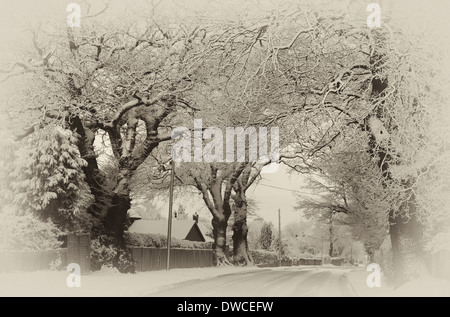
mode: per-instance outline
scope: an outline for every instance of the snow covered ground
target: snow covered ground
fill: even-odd
[[[396,296],[407,297],[450,297],[450,281],[438,279],[430,278],[413,281],[405,284],[395,290],[393,290],[385,296],[391,296],[398,297]]]
[[[13,272],[9,273],[0,273],[0,297],[6,297],[15,296],[32,297],[38,296],[47,297],[76,297],[80,296],[93,297],[106,297],[110,296],[125,297],[130,296],[135,297],[154,292],[168,285],[193,279],[202,279],[227,274],[256,270],[259,268],[232,267],[212,267],[208,268],[174,269],[168,271],[163,271],[141,272],[134,274],[122,274],[112,269],[99,271],[86,275],[81,275],[81,287],[77,288],[69,288],[65,282],[70,272],[60,271]]]
[[[61,271],[47,271],[0,273],[0,297],[14,296],[73,297],[83,296],[90,297],[94,296],[105,297],[111,296],[124,297],[131,296],[135,297],[142,296],[161,290],[173,284],[194,279],[204,279],[225,274],[240,273],[268,269],[258,268],[234,267],[213,267],[209,268],[183,269],[175,269],[168,271],[162,271],[142,272],[134,274],[121,274],[114,270],[105,270],[81,276],[81,288],[68,288],[66,282],[69,272]],[[410,282],[400,287],[395,289],[382,279],[380,288],[369,288],[365,282],[369,273],[362,268],[350,268],[339,268],[348,272],[346,276],[356,294],[367,297],[390,296],[441,296],[450,297],[450,281],[430,278]],[[299,267],[291,268],[270,268],[270,270],[289,270],[299,269]],[[333,268],[321,267],[310,267],[310,269],[333,270]],[[301,267],[301,269],[308,269],[308,267]],[[339,269],[334,266],[334,270]]]
[[[450,297],[450,281],[441,279],[431,278],[422,279],[409,282],[395,289],[392,285],[390,285],[381,275],[381,287],[368,288],[366,281],[367,277],[370,273],[365,271],[363,268],[358,270],[352,270],[347,274],[347,278],[358,295],[365,297]]]

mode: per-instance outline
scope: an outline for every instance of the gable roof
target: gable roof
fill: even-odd
[[[202,233],[206,233],[211,230],[210,229],[210,228],[203,223],[201,222],[197,223],[197,224],[199,228]],[[203,235],[204,237],[206,242],[212,242],[215,240],[210,237],[204,234]]]
[[[129,227],[128,231],[130,232],[148,234],[158,234],[167,235],[168,224],[166,220],[137,220]],[[202,241],[205,241],[204,235],[194,220],[173,220],[171,233],[174,238],[182,240],[187,239],[189,233],[193,230],[197,231]]]

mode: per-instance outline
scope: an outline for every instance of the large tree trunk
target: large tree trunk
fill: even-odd
[[[390,228],[390,235],[392,247],[394,273],[395,275],[395,283],[399,285],[410,280],[419,278],[427,275],[428,273],[425,261],[423,243],[422,224],[416,219],[414,200],[413,194],[410,201],[406,202],[403,208],[409,208],[408,217],[404,216],[402,212],[395,213],[391,211],[389,216]]]
[[[213,218],[212,222],[214,243],[213,244],[213,251],[215,256],[215,260],[216,266],[231,265],[231,264],[228,260],[226,252],[227,252],[226,243],[226,238],[227,220],[217,218]]]
[[[394,276],[395,283],[399,285],[410,280],[416,279],[420,277],[428,274],[426,265],[423,241],[423,227],[417,218],[417,213],[414,194],[411,192],[411,197],[406,201],[401,204],[398,210],[389,210],[389,224],[392,249]],[[391,175],[388,170],[388,166],[389,159],[385,160],[386,155],[382,152],[378,152],[379,156],[384,158],[380,162],[380,167],[385,177],[386,187],[388,187],[389,182],[393,181]],[[409,182],[406,182],[405,189],[409,186]]]
[[[247,237],[248,232],[247,219],[247,202],[245,198],[245,192],[239,191],[234,198],[234,212],[233,239],[233,254],[234,262],[239,264],[243,263],[245,265],[254,265],[253,260],[249,251]]]
[[[74,116],[68,119],[69,126],[72,131],[78,134],[78,139],[77,146],[81,156],[87,163],[82,169],[84,173],[86,181],[94,198],[93,202],[89,207],[87,211],[92,217],[92,223],[91,236],[94,238],[99,235],[104,233],[105,207],[109,206],[111,202],[111,197],[105,187],[105,175],[100,170],[97,162],[97,158],[94,149],[95,132],[88,127],[84,126],[79,116]]]
[[[231,216],[231,207],[230,203],[232,187],[246,165],[240,164],[232,174],[225,189],[223,197],[222,196],[222,185],[223,179],[218,176],[218,169],[213,165],[210,166],[211,174],[211,181],[209,186],[194,176],[194,179],[196,186],[202,194],[203,199],[213,217],[212,221],[214,242],[213,245],[213,249],[215,256],[216,265],[232,265],[227,258],[226,241],[226,231],[228,224],[229,217]]]
[[[414,194],[411,193],[411,197],[407,201],[403,202],[398,210],[389,210],[389,216],[390,238],[391,238],[393,261],[395,283],[399,285],[410,280],[415,279],[428,274],[423,249],[423,229],[422,225],[418,220]],[[379,160],[379,165],[383,173],[387,188],[392,180],[391,174],[389,172],[389,159],[384,159],[388,156],[382,151],[378,151],[378,156],[384,158]]]
[[[231,208],[228,195],[225,195],[222,200],[221,190],[221,186],[217,184],[213,186],[211,191],[213,198],[214,203],[218,212],[219,217],[213,215],[212,226],[213,224],[214,245],[213,247],[216,258],[216,265],[220,266],[223,265],[233,265],[228,261],[227,251],[227,247],[226,230],[228,226],[228,221],[231,214]]]
[[[118,245],[119,246],[123,246],[123,236],[127,213],[131,206],[131,198],[127,195],[114,194],[112,200],[112,205],[108,208],[105,223],[106,234],[114,238]]]
[[[427,274],[423,250],[422,227],[416,216],[415,196],[411,193],[410,199],[402,204],[399,210],[389,210],[389,221],[392,249],[395,281],[398,285]],[[381,75],[384,53],[378,53],[378,48],[383,46],[385,40],[384,35],[375,31],[372,45],[374,52],[369,60],[375,75],[379,73],[379,77],[374,76],[371,82],[372,86],[371,96],[375,102],[379,97],[383,98],[387,87],[389,86],[389,79]],[[372,157],[376,158],[384,179],[386,189],[393,180],[390,171],[391,164],[394,165],[396,160],[392,158],[390,149],[377,142],[376,134],[371,127],[366,124],[366,130],[370,133],[369,150]],[[379,117],[384,107],[389,107],[394,105],[388,105],[382,100],[374,116],[382,121],[382,117]],[[410,181],[404,180],[405,188],[409,187]],[[390,126],[382,127],[389,132]]]
[[[247,240],[248,228],[246,221],[241,221],[234,224],[233,229],[233,246],[234,262],[239,264],[242,263],[245,265],[253,266],[254,264],[252,257],[249,251],[248,242]]]
[[[112,194],[112,202],[110,207],[108,208],[106,216],[105,227],[106,234],[113,238],[119,247],[124,246],[123,235],[125,227],[127,212],[131,206],[131,202],[129,185],[129,181],[134,173],[125,165],[126,161],[118,173],[117,182]]]
[[[197,187],[202,192],[204,200],[213,217],[211,222],[213,229],[213,250],[215,257],[215,262],[217,266],[227,265],[231,265],[227,257],[226,238],[226,231],[228,224],[228,220],[231,214],[231,209],[229,203],[229,198],[226,197],[222,198],[221,184],[221,180],[213,183],[209,188],[199,182]],[[210,200],[209,195],[211,195],[212,201]]]

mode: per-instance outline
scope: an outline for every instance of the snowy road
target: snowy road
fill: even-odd
[[[218,296],[225,297],[267,297],[271,296],[276,297],[297,297],[320,296],[328,297],[333,296],[346,297],[357,296],[347,278],[348,269],[312,268],[307,269],[293,268],[286,268],[284,269],[268,269],[252,272],[224,275],[207,279],[189,281],[176,284],[155,293],[148,294],[148,296],[181,297],[185,296],[210,297],[214,297]]]

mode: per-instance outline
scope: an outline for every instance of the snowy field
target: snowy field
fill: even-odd
[[[138,297],[161,290],[173,284],[189,280],[204,279],[220,275],[247,272],[264,269],[260,268],[231,267],[214,267],[210,268],[182,269],[175,269],[168,271],[162,271],[142,272],[134,274],[121,274],[114,270],[105,270],[92,273],[81,277],[81,288],[70,288],[65,284],[69,273],[62,271],[48,271],[0,273],[0,296],[5,297],[17,296],[32,297],[38,296],[49,297],[78,297],[82,296],[89,297]],[[388,296],[414,296],[425,297],[429,296],[450,297],[450,281],[431,278],[410,282],[396,289],[390,286],[382,280],[380,288],[367,288],[366,279],[368,274],[365,270],[349,268],[346,276],[357,296],[371,297]],[[289,270],[295,268],[270,268],[270,270]],[[325,267],[320,269],[334,269]],[[309,269],[305,267],[301,269]]]

